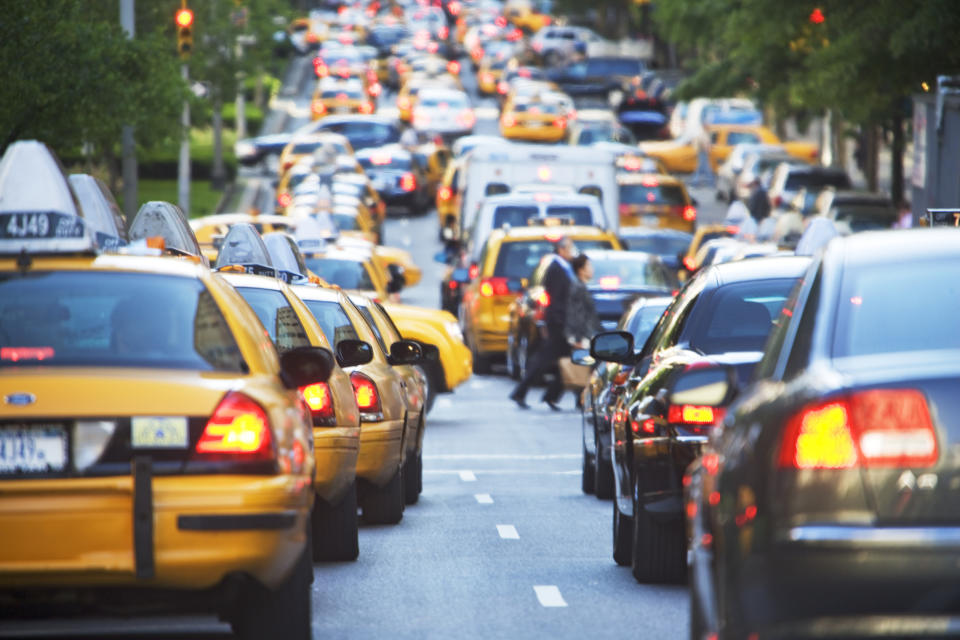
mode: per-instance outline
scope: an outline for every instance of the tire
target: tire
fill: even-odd
[[[288,578],[275,590],[271,590],[258,583],[251,583],[242,588],[231,624],[235,635],[241,640],[261,640],[265,638],[282,638],[294,640],[309,640],[311,636],[311,585],[313,578],[313,568],[310,557],[311,541],[307,546]]]
[[[417,503],[422,489],[422,453],[417,453],[417,455],[412,457],[408,457],[403,473],[404,493],[405,505],[411,505]]]
[[[599,444],[597,444],[598,451],[594,459],[595,494],[598,499],[609,499],[613,498],[614,490],[614,482],[612,464],[610,461],[604,461],[599,453]]]
[[[594,493],[595,483],[595,470],[593,457],[589,455],[584,445],[583,447],[582,486],[582,492],[589,495]]]
[[[678,518],[664,522],[658,522],[648,514],[639,501],[639,480],[634,483],[633,553],[632,572],[638,583],[682,583],[686,575],[686,541],[683,518]]]
[[[619,510],[616,498],[613,502],[613,557],[616,563],[621,566],[630,566],[631,562],[633,546],[632,542],[632,537],[633,519],[622,515]]]
[[[314,562],[325,561],[355,561],[359,555],[358,536],[357,488],[354,480],[339,504],[333,505],[319,498],[316,499],[311,515],[313,533],[312,538],[312,557]]]
[[[402,469],[398,470],[386,485],[382,487],[370,486],[363,500],[363,517],[365,522],[371,524],[395,524],[401,521],[403,514],[405,501]]]

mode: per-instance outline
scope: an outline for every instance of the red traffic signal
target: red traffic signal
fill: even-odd
[[[192,25],[194,16],[193,11],[187,8],[181,8],[175,14],[175,22],[178,27],[183,28],[188,28]]]
[[[825,16],[820,8],[815,8],[811,13],[809,17],[809,21],[813,24],[822,24],[825,20]]]

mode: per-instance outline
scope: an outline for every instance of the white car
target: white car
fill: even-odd
[[[419,132],[439,134],[445,136],[466,135],[472,132],[476,119],[470,100],[465,92],[451,89],[424,89],[419,92],[417,104],[413,111],[412,122],[414,129]]]

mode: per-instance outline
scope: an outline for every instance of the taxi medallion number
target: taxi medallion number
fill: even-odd
[[[62,425],[25,425],[0,428],[0,474],[48,472],[49,471],[62,471],[66,465],[66,452],[67,444],[66,432]]]
[[[131,443],[134,448],[176,448],[180,449],[188,447],[188,426],[186,417],[170,417],[136,416],[131,419]]]

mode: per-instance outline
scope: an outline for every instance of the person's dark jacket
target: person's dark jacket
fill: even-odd
[[[760,221],[769,216],[771,212],[771,207],[767,190],[762,185],[758,185],[754,189],[749,198],[747,203],[747,207],[751,215],[755,220]]]
[[[593,298],[584,282],[577,280],[572,283],[570,288],[565,329],[565,336],[577,343],[584,339],[589,339],[602,330],[601,324],[597,315]]]
[[[548,267],[544,276],[543,285],[549,298],[549,303],[544,313],[544,319],[548,332],[555,336],[563,336],[564,334],[571,281],[570,275],[560,262],[562,258],[557,255]]]

